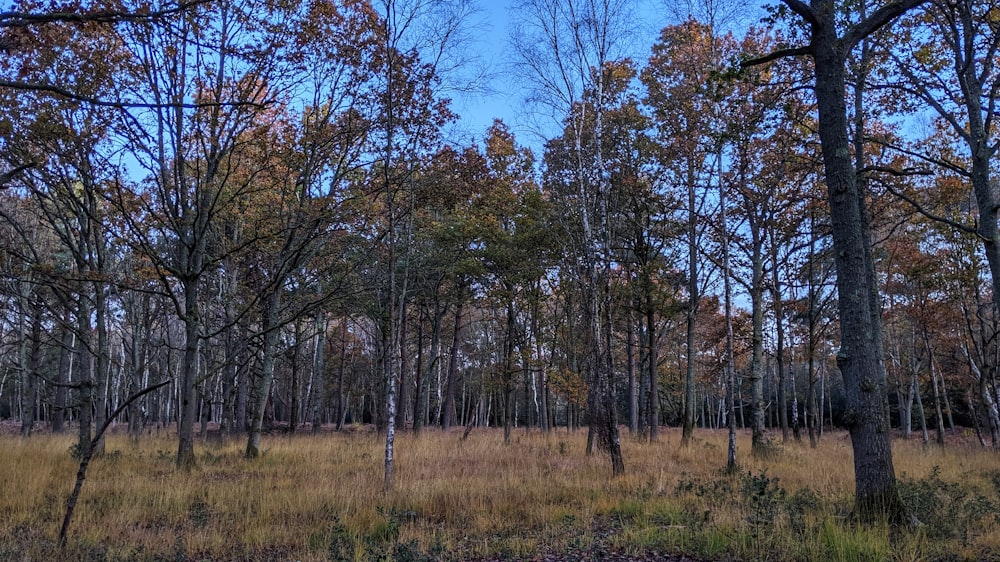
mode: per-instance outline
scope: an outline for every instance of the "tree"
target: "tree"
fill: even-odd
[[[701,286],[703,271],[698,254],[702,235],[702,210],[705,195],[699,196],[699,187],[709,186],[708,178],[714,171],[708,157],[718,144],[713,137],[716,100],[712,96],[710,75],[720,69],[720,39],[709,26],[691,19],[681,24],[664,28],[642,75],[642,80],[647,89],[645,104],[652,108],[652,114],[663,172],[672,188],[680,192],[686,227],[685,231],[687,255],[686,363],[682,443],[685,447],[692,439],[697,407],[695,393],[697,356],[696,343],[698,308],[701,302]]]
[[[887,520],[896,525],[910,522],[907,511],[899,496],[892,460],[881,339],[880,302],[875,277],[865,193],[860,189],[856,169],[852,161],[845,101],[847,56],[861,41],[925,0],[896,0],[886,4],[868,16],[844,26],[838,19],[839,12],[834,0],[812,0],[808,6],[799,0],[782,0],[808,27],[809,45],[774,52],[751,63],[758,63],[792,55],[809,55],[815,65],[815,94],[819,111],[819,133],[824,164],[837,268],[837,283],[841,330],[841,347],[836,360],[844,378],[847,404],[846,421],[851,436],[855,469],[855,516],[862,521]]]
[[[613,475],[620,475],[624,470],[617,420],[612,343],[613,315],[611,293],[612,250],[611,243],[610,176],[604,151],[606,106],[609,92],[607,65],[615,60],[615,52],[623,38],[621,24],[627,16],[627,3],[622,1],[568,0],[531,0],[519,4],[526,32],[515,40],[518,53],[536,86],[537,98],[565,118],[564,140],[572,146],[573,162],[568,183],[560,194],[573,220],[565,225],[574,259],[575,277],[581,291],[585,349],[583,367],[589,387],[588,412],[591,430],[596,437],[598,446],[609,454]],[[591,147],[593,158],[584,159],[585,123],[592,121]]]
[[[252,150],[242,144],[248,131],[273,115],[264,113],[272,88],[280,86],[282,60],[273,54],[284,42],[287,29],[280,23],[283,13],[269,12],[253,2],[200,6],[182,13],[172,26],[139,25],[129,30],[126,41],[132,55],[118,91],[122,98],[152,101],[122,117],[121,132],[142,171],[147,175],[144,183],[126,186],[110,198],[122,212],[134,250],[152,263],[163,294],[169,297],[185,328],[180,387],[177,466],[190,470],[195,464],[193,432],[197,408],[195,390],[200,372],[200,346],[205,334],[201,299],[206,278],[232,249],[218,243],[217,230],[223,211],[240,206],[254,189],[252,170],[230,174]]]
[[[52,257],[66,261],[53,268],[49,281],[53,296],[75,310],[75,331],[82,377],[77,385],[81,416],[77,451],[82,452],[91,440],[91,411],[96,425],[102,425],[106,415],[110,371],[108,306],[114,258],[110,242],[114,214],[106,203],[106,193],[114,187],[119,171],[109,155],[114,149],[111,142],[113,113],[107,108],[70,101],[35,90],[23,91],[0,90],[11,123],[4,130],[4,158],[15,170],[19,163],[27,162],[15,177],[37,203],[40,218],[59,241],[59,251]],[[90,25],[41,25],[3,29],[5,39],[14,45],[5,72],[31,82],[61,83],[73,80],[76,91],[91,96],[108,96],[114,89],[114,77],[108,65],[121,62],[125,54],[105,27]],[[96,454],[103,452],[104,439],[97,440]],[[81,67],[87,70],[84,77],[78,77]],[[32,43],[34,48],[17,48]]]

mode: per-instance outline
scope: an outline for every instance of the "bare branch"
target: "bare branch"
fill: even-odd
[[[850,29],[843,39],[843,45],[845,52],[853,48],[858,42],[871,35],[909,10],[927,2],[929,0],[898,0],[883,6]]]
[[[889,192],[898,197],[913,207],[916,212],[928,219],[932,221],[948,225],[964,233],[970,234],[979,237],[978,231],[974,228],[931,212],[913,198],[898,190],[886,183],[884,185]]]
[[[775,61],[784,58],[789,58],[811,54],[811,49],[807,46],[800,46],[780,49],[759,57],[741,61],[740,66],[741,70]]]
[[[2,189],[6,183],[22,172],[29,169],[35,167],[36,163],[29,163],[15,168],[11,171],[0,174],[0,189]]]
[[[274,103],[274,99],[261,102],[239,101],[225,102],[173,103],[158,103],[111,101],[96,98],[76,93],[54,85],[47,84],[0,80],[0,88],[7,88],[17,90],[43,92],[48,93],[74,101],[101,107],[110,107],[124,109],[142,109],[173,108],[194,109],[212,107],[223,107],[252,106],[262,108]]]
[[[110,24],[133,21],[146,21],[177,14],[197,5],[209,3],[214,0],[192,0],[179,3],[176,7],[155,11],[137,11],[133,12],[123,11],[65,12],[32,13],[20,12],[0,12],[0,28],[19,28],[52,23],[73,23],[77,24],[90,23],[99,23]]]
[[[782,0],[782,2],[792,10],[812,25],[818,25],[818,20],[810,7],[800,0]]]

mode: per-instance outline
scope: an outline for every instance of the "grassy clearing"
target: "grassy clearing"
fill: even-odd
[[[175,442],[166,438],[150,439],[136,445],[117,435],[107,439],[110,454],[92,463],[64,553],[54,543],[76,467],[69,457],[70,437],[40,435],[27,441],[3,436],[4,455],[0,455],[0,559],[183,560],[461,560],[479,557],[519,559],[555,552],[683,553],[711,560],[770,560],[891,561],[1000,559],[1000,456],[968,447],[924,450],[917,441],[894,443],[904,496],[924,525],[911,532],[894,535],[884,528],[854,529],[848,520],[853,482],[850,445],[843,433],[825,437],[818,449],[791,443],[765,462],[745,458],[739,475],[724,476],[725,435],[700,432],[695,445],[683,451],[671,430],[656,444],[625,438],[626,475],[611,481],[606,459],[584,456],[585,433],[516,433],[511,446],[503,446],[501,432],[483,429],[462,443],[459,433],[425,432],[423,436],[401,435],[397,441],[397,489],[388,495],[381,492],[382,439],[370,433],[267,437],[262,459],[244,461],[241,442],[207,444],[198,449],[199,469],[188,475],[173,468]],[[741,454],[749,451],[749,440],[740,443]]]

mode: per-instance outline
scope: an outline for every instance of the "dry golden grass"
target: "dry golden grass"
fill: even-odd
[[[397,489],[386,495],[382,490],[382,437],[369,433],[274,436],[265,439],[265,454],[255,462],[242,459],[242,441],[204,444],[198,450],[199,468],[189,474],[174,469],[174,442],[164,436],[133,444],[121,435],[108,437],[108,455],[92,462],[64,551],[56,549],[55,539],[76,470],[68,436],[2,437],[5,453],[0,456],[0,560],[96,559],[263,560],[460,560],[479,557],[530,558],[541,553],[605,549],[634,554],[682,552],[712,560],[907,560],[950,559],[985,560],[1000,558],[1000,531],[995,510],[999,508],[1000,458],[994,453],[962,446],[925,450],[915,441],[893,444],[905,495],[926,525],[905,533],[891,533],[885,528],[853,529],[848,518],[853,482],[850,444],[844,434],[826,435],[817,449],[791,442],[768,460],[749,459],[749,440],[740,437],[741,474],[724,476],[725,434],[701,432],[692,446],[681,450],[677,432],[668,430],[655,445],[625,436],[626,475],[613,480],[605,458],[584,456],[585,432],[517,433],[506,447],[498,430],[477,430],[463,443],[459,434],[428,431],[418,437],[403,433],[397,440]]]

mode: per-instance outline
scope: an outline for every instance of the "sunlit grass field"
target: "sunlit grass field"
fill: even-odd
[[[725,475],[725,434],[702,431],[690,448],[681,448],[677,430],[666,430],[654,444],[624,435],[625,476],[611,480],[609,462],[602,455],[585,456],[586,433],[516,431],[507,446],[499,430],[476,430],[463,442],[460,433],[427,430],[419,437],[404,433],[396,439],[396,489],[386,494],[382,486],[383,438],[368,431],[265,436],[263,457],[253,462],[242,459],[243,441],[203,442],[197,448],[199,467],[191,474],[174,469],[175,440],[154,436],[135,443],[118,434],[108,437],[108,454],[93,461],[63,550],[55,542],[78,465],[70,457],[71,436],[0,437],[0,560],[412,560],[529,559],[548,554],[602,555],[684,554],[703,560],[822,560],[839,561],[1000,560],[1000,453],[959,445],[923,448],[918,440],[893,442],[903,495],[921,524],[905,532],[855,527],[849,519],[853,486],[851,448],[845,433],[826,434],[814,450],[805,442],[779,445],[777,454],[759,461],[749,457],[749,436],[740,436],[740,473]]]

